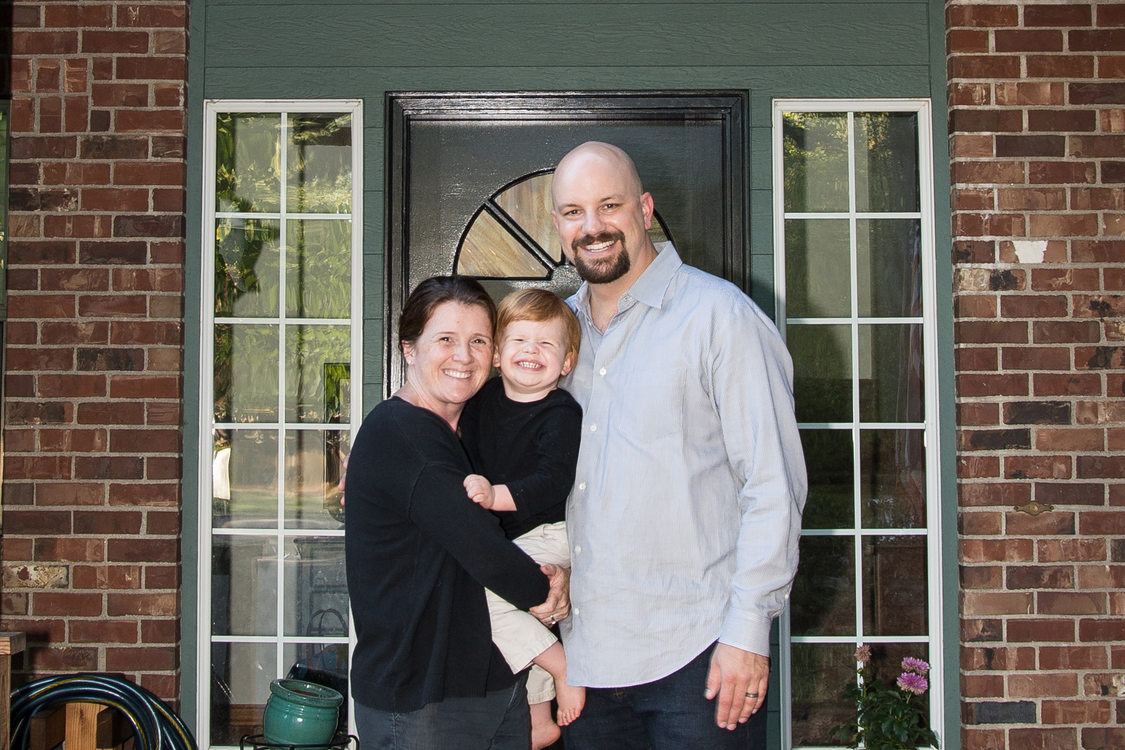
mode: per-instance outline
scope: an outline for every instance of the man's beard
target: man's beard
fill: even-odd
[[[621,232],[604,232],[597,235],[586,235],[575,240],[572,244],[572,250],[574,257],[574,264],[580,277],[587,282],[597,284],[614,282],[627,274],[631,266],[631,262],[625,247],[625,238]],[[619,242],[621,250],[613,257],[601,258],[594,262],[590,262],[584,259],[579,247],[603,242]]]

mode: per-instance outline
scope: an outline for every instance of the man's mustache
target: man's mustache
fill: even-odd
[[[595,235],[591,234],[585,235],[575,239],[572,243],[572,249],[576,252],[580,247],[605,242],[624,242],[624,236],[622,232],[618,231],[605,231]]]

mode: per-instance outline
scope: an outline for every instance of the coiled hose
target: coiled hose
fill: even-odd
[[[40,711],[67,702],[84,702],[109,706],[118,710],[132,725],[136,742],[136,750],[196,750],[195,738],[180,718],[162,701],[150,692],[124,679],[104,674],[78,674],[66,676],[41,678],[12,692],[10,704],[11,750],[27,750],[31,718]]]

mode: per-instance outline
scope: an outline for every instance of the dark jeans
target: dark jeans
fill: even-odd
[[[587,689],[585,706],[578,720],[562,729],[566,750],[766,750],[766,704],[747,723],[734,730],[720,729],[715,722],[716,699],[706,700],[704,693],[711,654],[710,648],[687,665],[671,675],[651,683],[623,688]]]
[[[429,704],[415,711],[403,713],[387,712],[355,703],[356,724],[360,746],[368,750],[527,750],[530,746],[530,720],[524,679],[519,679],[513,688],[494,691],[481,698],[449,698],[441,702]]]

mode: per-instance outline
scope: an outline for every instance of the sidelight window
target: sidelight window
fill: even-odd
[[[783,689],[790,707],[782,715],[793,748],[842,747],[830,731],[856,713],[842,692],[846,682],[857,680],[856,647],[870,645],[879,676],[893,684],[904,656],[921,658],[932,664],[931,688],[926,694],[933,728],[941,727],[940,541],[935,369],[934,250],[929,102],[778,101],[774,110],[774,210],[779,323],[794,359],[796,408],[808,467],[810,487],[801,540],[801,560],[788,614],[782,621]]]
[[[358,424],[361,332],[360,107],[358,102],[210,102],[206,108],[205,135],[202,310],[199,580],[199,737],[201,746],[238,746],[242,735],[259,733],[270,682],[294,667],[319,670],[319,677],[346,692],[349,645],[349,613],[343,561],[343,507],[338,486],[354,426]]]

